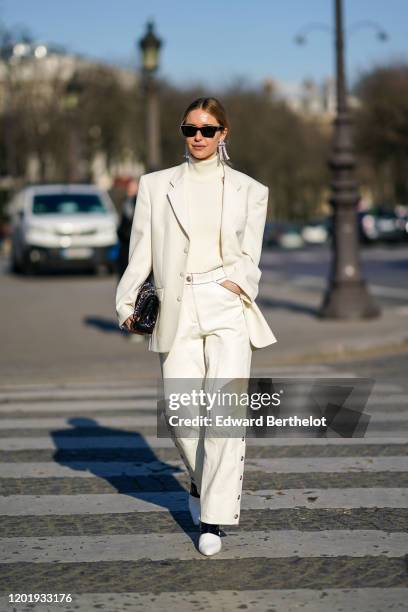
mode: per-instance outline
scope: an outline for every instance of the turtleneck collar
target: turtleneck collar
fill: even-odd
[[[218,153],[212,158],[203,160],[195,159],[190,153],[188,157],[188,169],[190,178],[194,180],[203,181],[216,177],[220,177],[224,175],[224,171],[223,164],[220,159]]]

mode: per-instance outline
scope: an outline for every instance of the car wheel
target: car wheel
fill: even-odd
[[[23,257],[23,261],[21,267],[21,272],[25,275],[30,276],[28,275],[33,275],[35,272],[35,267],[32,261],[30,260],[28,252],[25,252]]]
[[[107,264],[97,264],[94,269],[95,274],[99,277],[103,277],[108,275],[112,272]]]
[[[10,263],[10,271],[14,274],[21,274],[22,271],[21,266],[18,260],[14,251],[11,252]]]

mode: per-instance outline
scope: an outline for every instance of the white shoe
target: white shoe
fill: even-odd
[[[189,494],[188,503],[189,510],[194,524],[199,526],[200,520],[200,509],[201,511],[200,502],[200,498],[198,498]]]
[[[210,556],[217,554],[221,550],[222,546],[221,538],[213,533],[208,532],[200,535],[199,542],[198,546],[199,550],[203,555]]]

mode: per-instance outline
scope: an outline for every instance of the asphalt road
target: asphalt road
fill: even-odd
[[[1,383],[44,383],[48,381],[116,381],[159,376],[158,356],[148,353],[147,348],[128,342],[118,328],[114,301],[117,278],[113,276],[103,278],[84,273],[44,274],[32,277],[16,276],[9,272],[7,258],[0,260],[0,333],[4,349],[0,354]],[[314,333],[318,333],[319,324],[313,321],[313,310],[326,286],[326,276],[330,254],[326,248],[310,248],[297,251],[264,250],[261,262],[263,272],[261,282],[261,307],[278,326],[278,334],[282,340],[278,351],[256,351],[253,362],[256,368],[262,363],[279,363],[282,348],[289,346],[292,353],[297,351],[297,334],[299,334],[299,348],[304,348],[309,341],[302,334],[308,325],[313,325]],[[381,305],[408,313],[408,247],[378,248],[364,249],[363,254],[364,268],[371,279],[370,290]],[[298,330],[292,334],[291,327],[295,322]],[[287,325],[286,320],[289,313],[293,317]],[[389,318],[388,332],[394,318]],[[288,327],[285,333],[279,333],[284,327]],[[366,326],[364,334],[370,333]],[[401,318],[402,326],[406,319]]]
[[[391,244],[387,245],[361,247],[361,266],[364,278],[370,286],[371,293],[382,303],[403,304],[408,303],[408,245]],[[325,247],[316,246],[292,250],[264,249],[262,257],[262,269],[265,278],[269,273],[281,275],[282,280],[298,283],[299,287],[309,288],[313,290],[324,288],[329,274],[331,255],[330,250]]]

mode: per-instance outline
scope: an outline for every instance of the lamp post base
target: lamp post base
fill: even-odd
[[[323,298],[322,304],[318,312],[319,318],[342,319],[368,319],[380,317],[381,311],[372,298],[367,289],[365,281],[360,281],[342,281],[341,283],[334,281],[327,290]]]

